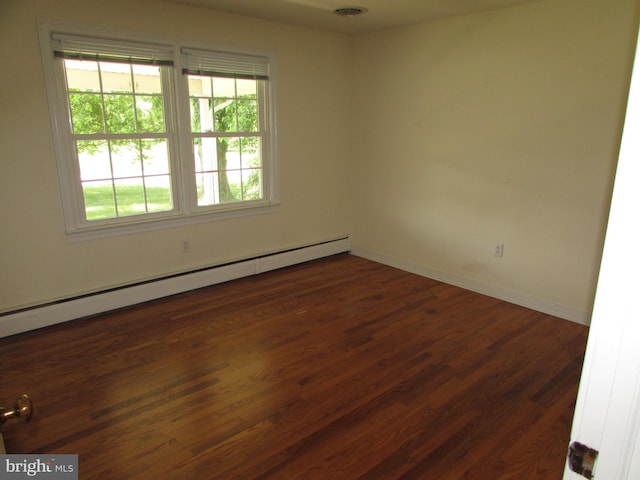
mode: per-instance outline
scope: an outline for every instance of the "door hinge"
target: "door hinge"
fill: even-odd
[[[599,452],[598,451],[578,442],[574,441],[569,445],[568,462],[570,470],[579,474],[588,479],[594,478],[594,470],[597,457]]]

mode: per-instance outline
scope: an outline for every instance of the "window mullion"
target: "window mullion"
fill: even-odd
[[[196,192],[195,167],[193,151],[193,135],[191,134],[190,111],[190,102],[187,77],[177,69],[174,72],[175,86],[174,90],[175,94],[175,117],[177,121],[176,133],[177,139],[177,146],[176,150],[180,160],[179,164],[180,174],[180,195],[182,211],[186,214],[191,214],[195,210],[197,193]],[[179,50],[175,53],[179,58],[180,54]]]
[[[171,196],[173,204],[172,212],[181,214],[180,181],[181,174],[179,162],[177,127],[175,119],[175,114],[176,110],[175,103],[174,68],[161,68],[161,83],[164,113],[165,131],[164,135],[167,140],[170,180]],[[155,138],[152,134],[145,138]]]
[[[116,183],[114,175],[113,156],[113,151],[111,147],[111,140],[108,140],[109,148],[108,147],[109,156],[110,162],[109,160],[111,171],[111,175],[110,182],[112,191],[114,207],[116,213],[116,217],[119,217],[119,203],[117,194]]]

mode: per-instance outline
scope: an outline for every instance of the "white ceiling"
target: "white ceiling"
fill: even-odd
[[[346,33],[362,33],[425,22],[430,20],[531,3],[542,0],[330,0],[165,0],[171,2],[198,6],[235,14]],[[365,7],[369,12],[356,17],[340,17],[333,12],[337,7]]]

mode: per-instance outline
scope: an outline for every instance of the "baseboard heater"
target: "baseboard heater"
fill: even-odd
[[[349,251],[351,247],[350,238],[344,237],[323,242],[200,269],[133,284],[31,307],[17,311],[9,312],[0,316],[0,338],[46,327],[72,320],[82,318],[164,297],[253,275]]]

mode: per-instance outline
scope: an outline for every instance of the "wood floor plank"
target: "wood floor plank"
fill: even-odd
[[[29,424],[7,422],[2,432],[10,453],[79,453],[81,479],[348,479],[558,479],[562,473],[588,329],[583,326],[350,255],[344,254],[25,334],[0,339],[1,379],[5,396],[29,392],[37,408]]]

